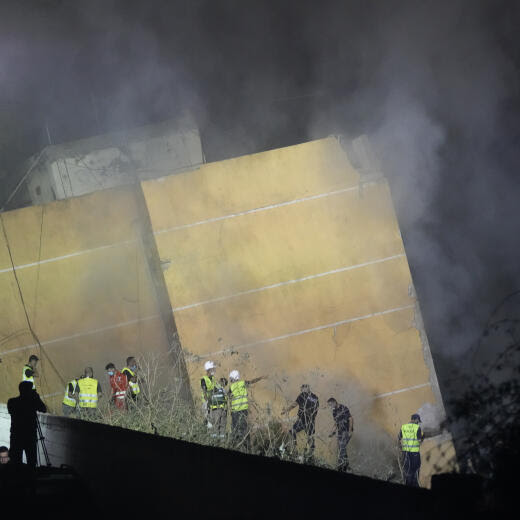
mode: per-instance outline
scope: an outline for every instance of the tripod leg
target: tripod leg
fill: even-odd
[[[50,467],[51,465],[50,459],[48,453],[43,434],[39,420],[38,416],[37,419],[37,428],[39,440],[41,443],[43,453],[45,458],[46,464],[46,465]]]

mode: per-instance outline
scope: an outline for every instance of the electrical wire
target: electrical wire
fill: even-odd
[[[22,305],[29,330],[34,340],[39,347],[40,354],[43,354],[47,359],[50,365],[57,375],[63,385],[65,386],[65,381],[44,349],[37,335],[33,329],[30,320],[17,274],[8,237],[2,213],[0,213],[0,222],[2,226],[3,233],[14,277]]]
[[[34,309],[33,314],[34,315],[33,324],[35,327],[36,323],[37,313],[38,293],[40,276],[41,264],[42,241],[43,237],[43,229],[44,219],[45,207],[43,204],[41,207],[41,216],[40,229],[39,246],[38,257],[37,274],[35,286],[34,300],[33,309]],[[42,384],[47,385],[48,382],[45,376],[45,372],[42,370],[41,376],[42,378]],[[40,355],[42,355],[41,346],[40,347]]]
[[[45,206],[43,204],[41,207],[41,217],[40,230],[39,247],[37,267],[37,273],[35,286],[34,297],[34,302],[33,306],[34,312],[34,324],[36,324],[38,295],[39,282],[41,262],[42,241],[43,233],[43,227]]]
[[[0,212],[3,212],[7,207],[10,202],[16,194],[27,178],[32,171],[38,164],[47,147],[40,151],[37,157],[33,163],[22,177],[14,189],[6,200],[3,205],[0,209]]]

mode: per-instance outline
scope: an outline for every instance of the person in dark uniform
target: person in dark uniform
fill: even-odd
[[[37,411],[44,413],[48,410],[37,392],[32,388],[33,384],[31,381],[22,381],[19,385],[20,396],[8,400],[7,405],[8,411],[11,416],[10,451],[10,459],[13,464],[21,464],[23,451],[25,451],[28,466],[36,467],[37,461]]]
[[[329,437],[337,435],[338,447],[338,456],[337,469],[341,472],[347,472],[349,465],[347,453],[347,446],[351,438],[353,431],[353,418],[347,406],[338,403],[334,397],[330,397],[327,402],[328,406],[331,408],[335,426]]]
[[[398,439],[400,443],[403,456],[403,475],[405,484],[414,487],[419,487],[419,473],[421,464],[420,451],[420,446],[424,439],[424,434],[419,425],[421,419],[418,414],[413,414],[409,423],[403,424],[398,435]]]
[[[307,458],[312,458],[315,447],[315,423],[317,414],[319,407],[319,398],[313,393],[312,393],[308,384],[301,385],[301,392],[293,403],[282,410],[282,414],[286,414],[295,407],[298,407],[297,419],[290,431],[295,446],[296,442],[296,434],[304,430],[307,437],[307,448],[308,446]]]

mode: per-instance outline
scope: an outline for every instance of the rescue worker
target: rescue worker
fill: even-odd
[[[77,404],[76,393],[77,386],[78,382],[78,378],[75,378],[70,381],[66,385],[64,398],[62,404],[62,412],[64,416],[69,416],[76,411]]]
[[[351,438],[353,431],[353,418],[347,406],[338,403],[334,397],[330,397],[327,402],[328,405],[332,412],[333,418],[335,422],[335,426],[329,438],[337,434],[338,450],[338,456],[337,469],[342,472],[346,472],[349,466],[347,452],[347,446]]]
[[[128,357],[126,360],[126,365],[121,372],[127,377],[128,383],[130,390],[130,396],[134,402],[137,400],[141,391],[140,388],[137,373],[138,369],[136,361],[134,357]]]
[[[214,428],[212,435],[214,437],[224,438],[225,434],[227,418],[227,398],[223,383],[228,383],[224,380],[217,381],[215,377],[215,365],[213,361],[207,361],[204,365],[207,374],[201,378],[202,398],[206,404],[207,418],[207,424],[208,428]]]
[[[424,439],[424,435],[419,425],[421,419],[418,414],[413,414],[409,423],[403,424],[399,433],[398,438],[400,442],[403,456],[403,473],[405,484],[414,487],[419,487],[419,473],[421,464],[420,451],[420,446]]]
[[[93,378],[93,369],[90,367],[86,367],[83,378],[79,378],[75,393],[78,395],[78,404],[80,415],[85,418],[92,418],[97,414],[98,401],[102,394],[101,386],[98,380]]]
[[[22,373],[22,377],[21,381],[28,381],[32,382],[32,387],[34,391],[35,388],[34,377],[40,377],[36,367],[39,359],[36,355],[31,355],[27,364],[23,368]]]
[[[313,393],[312,393],[308,384],[303,384],[300,389],[300,393],[294,402],[282,410],[282,414],[286,414],[294,408],[298,407],[297,419],[290,431],[293,442],[293,450],[296,445],[296,437],[298,432],[305,431],[307,438],[307,443],[306,458],[312,459],[315,447],[315,422],[319,406],[319,398]]]
[[[249,381],[241,380],[238,370],[233,370],[229,373],[230,387],[229,395],[231,410],[231,435],[233,443],[236,445],[245,441],[245,446],[248,451],[249,447],[248,415],[249,405],[247,387],[263,379],[266,379],[266,376],[261,376]]]
[[[111,402],[120,410],[127,410],[127,402],[126,398],[129,390],[129,382],[126,375],[116,369],[114,363],[108,363],[105,368],[109,377],[109,381],[112,391]]]

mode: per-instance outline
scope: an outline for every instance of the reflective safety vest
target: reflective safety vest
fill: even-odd
[[[74,379],[73,378],[66,386],[64,398],[63,403],[64,404],[71,407],[76,407],[77,403],[75,399],[70,397],[69,396],[69,385],[72,384],[73,388],[73,394],[74,392],[75,394],[78,383],[78,381]]]
[[[419,429],[419,425],[414,423],[408,423],[403,425],[402,424],[401,433],[402,451],[411,452],[419,452],[420,448],[420,441],[418,438],[417,433]]]
[[[98,394],[97,390],[98,386],[98,381],[93,378],[86,377],[78,380],[79,392],[79,408],[97,408],[98,398]]]
[[[209,399],[209,406],[211,409],[224,408],[226,407],[226,397],[225,392],[221,385],[217,382],[207,376],[203,376],[206,385],[206,396],[203,392],[202,393],[202,397],[204,401],[208,395]]]
[[[128,381],[132,395],[136,395],[140,393],[140,388],[138,382],[131,382],[129,377]],[[128,372],[134,378],[135,374],[130,368],[126,367],[122,370],[123,373]]]
[[[33,369],[30,365],[26,364],[23,368],[22,375],[22,382],[27,381],[33,382],[31,383],[33,384],[32,388],[35,389],[34,378],[33,376],[29,377],[27,377],[25,372],[26,372],[27,369],[33,370]]]
[[[235,412],[248,409],[248,395],[246,386],[245,381],[241,380],[240,381],[234,382],[230,385],[231,397],[231,411]]]

